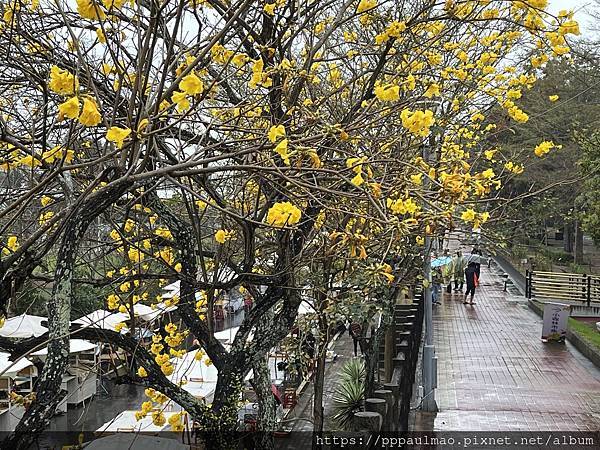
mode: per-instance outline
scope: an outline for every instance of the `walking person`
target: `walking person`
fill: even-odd
[[[359,356],[357,355],[358,345],[359,340],[362,331],[361,326],[357,321],[353,320],[349,327],[349,335],[353,338],[354,356]]]
[[[452,264],[454,279],[454,291],[458,291],[462,292],[464,284],[464,274],[466,267],[466,263],[465,259],[462,255],[462,251],[458,250],[453,258]]]
[[[481,267],[480,260],[478,257],[474,262],[476,270],[476,272],[478,280],[480,279],[480,271]],[[478,246],[475,246],[470,254],[475,255],[482,256],[482,253],[481,248],[480,250]]]
[[[467,290],[466,290],[464,299],[463,304],[475,305],[474,298],[476,288],[478,284],[478,279],[476,271],[476,265],[474,262],[470,262],[465,270],[465,274]],[[468,297],[470,293],[470,302],[466,302]]]

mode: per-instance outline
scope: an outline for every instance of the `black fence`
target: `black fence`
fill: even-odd
[[[553,272],[533,271],[527,270],[526,275],[525,295],[529,299],[541,299],[556,300],[578,304],[585,304],[589,306],[600,303],[600,276],[582,274]]]

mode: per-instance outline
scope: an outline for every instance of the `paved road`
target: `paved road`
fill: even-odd
[[[541,320],[527,306],[523,298],[516,294],[503,292],[503,283],[496,268],[492,264],[492,270],[482,267],[481,279],[482,283],[475,297],[476,306],[463,305],[461,294],[446,294],[441,306],[434,309],[434,324],[436,352],[439,358],[437,400],[439,410],[437,414],[419,413],[416,425],[416,430],[465,431],[489,431],[600,430],[600,371],[569,344],[545,344],[541,342]]]

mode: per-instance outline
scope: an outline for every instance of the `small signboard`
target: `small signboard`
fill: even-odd
[[[544,304],[542,337],[542,341],[546,342],[550,341],[563,342],[566,337],[568,319],[571,309],[570,305],[557,303],[548,302]]]

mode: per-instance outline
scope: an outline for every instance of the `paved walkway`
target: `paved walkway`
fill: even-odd
[[[446,294],[441,306],[434,308],[434,338],[438,359],[438,388],[436,394],[439,412],[435,414],[419,413],[415,427],[419,430],[462,431],[538,431],[555,430],[584,431],[600,429],[600,371],[569,344],[545,344],[541,342],[541,319],[527,307],[525,300],[517,294],[505,293],[499,271],[493,264],[491,270],[482,266],[481,278],[482,283],[475,297],[476,306],[463,305],[460,293]]]
[[[347,361],[353,357],[353,345],[352,340],[347,331],[340,335],[333,345],[333,349],[337,356],[336,360],[326,363],[324,381],[323,405],[324,407],[324,430],[331,430],[336,428],[332,421],[332,411],[333,401],[332,399],[336,384],[339,380],[336,374],[345,363]],[[293,420],[294,425],[293,427],[294,431],[312,431],[313,427],[312,423],[313,409],[314,385],[311,381],[302,393],[296,406],[288,418]]]

